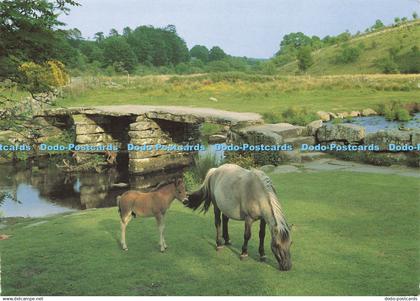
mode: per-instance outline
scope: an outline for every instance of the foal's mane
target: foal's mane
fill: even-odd
[[[173,179],[169,181],[164,181],[160,182],[154,187],[150,190],[148,191],[150,192],[154,192],[166,186],[173,184],[175,184],[176,187],[176,182],[178,178],[177,179]]]
[[[250,170],[260,179],[266,192],[268,193],[269,202],[274,218],[276,224],[279,229],[282,239],[287,239],[289,236],[289,232],[290,230],[285,218],[284,213],[280,204],[278,200],[277,193],[271,179],[262,171],[255,169]]]

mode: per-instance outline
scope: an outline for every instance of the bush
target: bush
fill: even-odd
[[[265,112],[267,113],[263,113],[262,116],[264,120],[266,123],[270,123],[272,124],[281,122],[281,116],[279,114],[271,112]]]
[[[319,119],[317,115],[313,113],[309,113],[306,108],[302,108],[292,107],[282,113],[282,117],[283,122],[292,123],[290,124],[304,126],[313,121]]]
[[[256,167],[256,163],[253,156],[252,157],[252,153],[246,153],[232,152],[228,152],[224,155],[226,156],[225,163],[235,164],[247,169],[249,169],[253,167]]]
[[[411,120],[411,117],[409,111],[400,103],[402,102],[392,101],[394,102],[390,102],[383,104],[379,105],[378,110],[379,113],[384,116],[387,120],[392,121],[407,121]]]
[[[64,64],[60,62],[55,60],[51,60],[42,65],[31,62],[27,62],[23,63],[19,66],[19,70],[22,75],[23,79],[23,83],[29,92],[33,93],[38,93],[51,91],[55,87],[59,87],[63,86],[68,83],[69,77],[65,70]]]
[[[352,47],[347,45],[343,45],[341,51],[337,54],[335,58],[335,62],[341,64],[353,63],[353,62],[357,61],[361,54],[362,50],[360,47]]]

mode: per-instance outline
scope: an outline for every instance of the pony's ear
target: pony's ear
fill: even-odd
[[[183,183],[183,178],[181,177],[182,178],[178,178],[175,183],[176,183],[176,186],[178,186]]]

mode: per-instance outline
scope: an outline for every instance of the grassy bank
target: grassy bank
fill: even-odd
[[[311,111],[323,110],[330,111],[359,110],[393,100],[405,102],[419,102],[418,85],[420,81],[420,75],[377,75],[323,76],[315,77],[303,76],[279,77],[243,74],[239,73],[210,74],[191,76],[153,76],[128,78],[124,77],[99,77],[75,79],[70,87],[66,89],[67,97],[59,102],[60,105],[67,106],[114,105],[122,104],[155,105],[178,105],[198,107],[208,107],[234,111],[265,112],[281,112],[292,106],[304,107]]]
[[[415,295],[419,293],[418,284],[420,266],[418,221],[420,216],[418,199],[419,191],[419,180],[407,177],[339,172],[295,173],[272,176],[290,223],[294,225],[292,235],[293,240],[292,253],[294,266],[290,272],[279,272],[269,248],[269,239],[265,242],[269,259],[267,263],[258,262],[257,223],[253,228],[253,237],[250,243],[250,258],[242,263],[238,258],[242,242],[243,222],[231,222],[230,231],[234,246],[216,253],[214,246],[214,230],[212,214],[202,215],[185,210],[178,201],[168,213],[166,239],[169,246],[167,253],[159,254],[156,224],[153,219],[136,219],[129,225],[127,234],[128,252],[122,252],[118,244],[119,226],[116,208],[91,210],[69,215],[18,222],[0,231],[12,237],[1,242],[2,294],[7,295],[370,295]]]

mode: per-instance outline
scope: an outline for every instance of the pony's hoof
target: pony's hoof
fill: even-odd
[[[231,246],[231,241],[229,240],[230,241],[225,241],[225,246]]]
[[[159,250],[161,251],[159,252],[164,253],[165,251],[165,249],[163,248]]]
[[[248,258],[248,254],[242,254],[241,253],[240,258],[241,261],[247,259]]]
[[[216,246],[216,251],[218,251],[222,250],[224,246],[222,245],[218,245],[220,246]]]
[[[267,258],[265,255],[263,256],[261,256],[260,259],[261,262],[266,262]]]
[[[122,247],[123,252],[124,251],[128,251],[128,247]]]

